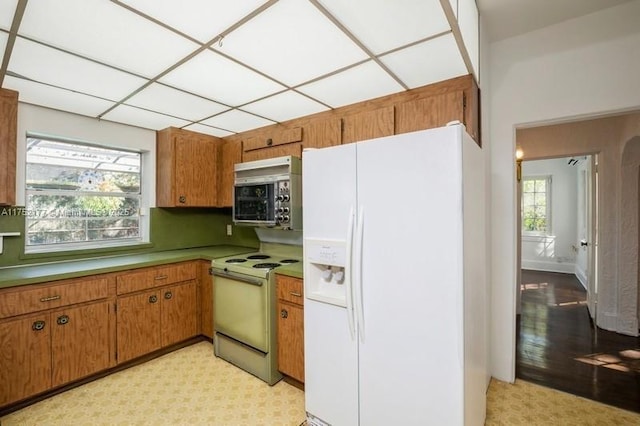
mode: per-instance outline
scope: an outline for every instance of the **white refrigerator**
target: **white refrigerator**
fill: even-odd
[[[464,126],[456,125],[321,149],[303,151],[303,168],[305,387],[307,425],[357,426],[398,425],[484,425],[487,387],[487,298],[485,270],[485,184],[483,151],[466,133]]]

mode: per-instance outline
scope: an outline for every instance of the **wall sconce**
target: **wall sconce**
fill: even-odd
[[[517,181],[520,182],[522,178],[522,163],[524,154],[521,148],[517,146],[515,154],[516,158],[516,173]]]

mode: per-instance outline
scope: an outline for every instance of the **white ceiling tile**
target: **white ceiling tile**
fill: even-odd
[[[144,84],[146,80],[95,63],[18,37],[16,40],[9,64],[8,70],[35,80],[54,85],[113,100],[119,100]]]
[[[100,118],[103,119],[131,125],[145,128],[153,130],[160,130],[171,126],[176,127],[181,127],[186,125],[190,122],[161,114],[144,110],[126,105],[120,105]]]
[[[449,34],[381,57],[381,61],[405,83],[411,88],[417,87],[468,74],[467,70],[452,34]]]
[[[196,49],[197,45],[178,35],[111,2],[105,1],[65,0],[40,0],[29,2],[21,24],[19,33],[93,59],[150,77],[155,76]]]
[[[366,58],[366,54],[309,2],[297,0],[280,0],[274,5],[226,37],[222,47],[214,47],[288,85],[293,86],[359,61]]]
[[[0,28],[7,30],[9,30],[11,27],[17,4],[18,4],[18,0],[2,0],[0,3]]]
[[[159,81],[231,106],[236,106],[274,93],[284,89],[284,87],[264,77],[213,52],[206,50],[160,79]]]
[[[338,107],[405,90],[379,66],[371,60],[365,63],[324,79],[299,87],[298,90],[334,107]]]
[[[201,119],[221,112],[229,108],[224,105],[165,86],[157,83],[153,83],[126,101],[126,104],[152,110],[154,111],[179,117],[192,121],[196,121]]]
[[[224,137],[234,134],[231,132],[197,123],[194,123],[183,128],[185,129],[197,132],[214,136],[219,137]]]
[[[243,106],[242,109],[271,119],[280,122],[319,112],[329,110],[325,106],[305,96],[304,96],[290,90],[259,101]]]
[[[321,4],[342,24],[376,55],[443,32],[451,30],[439,0],[352,0],[348,1],[340,0],[320,0]]]
[[[4,52],[6,47],[6,43],[8,38],[8,34],[1,32],[0,33],[0,52]]]
[[[62,89],[57,88],[26,80],[9,76],[6,75],[3,86],[19,92],[19,100],[23,102],[87,116],[95,117],[106,110],[111,107],[114,103],[101,99]]]
[[[203,124],[217,127],[235,132],[241,132],[252,129],[272,124],[274,122],[237,110],[233,110],[200,122]]]
[[[227,1],[221,0],[191,0],[186,3],[173,0],[121,0],[121,1],[142,12],[198,40],[204,44],[266,2],[262,0]]]

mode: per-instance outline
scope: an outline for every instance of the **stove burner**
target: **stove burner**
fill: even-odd
[[[268,255],[261,254],[257,254],[255,255],[251,255],[247,257],[247,259],[254,260],[262,260],[270,258],[270,256]]]
[[[266,269],[271,269],[280,266],[280,263],[259,263],[254,265],[253,264],[253,268]]]
[[[246,259],[240,258],[232,258],[234,259],[229,259],[224,262],[226,263],[242,263],[247,261]]]
[[[298,263],[299,261],[300,260],[293,259],[284,259],[279,262],[287,264]]]

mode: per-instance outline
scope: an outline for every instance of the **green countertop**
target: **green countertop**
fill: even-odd
[[[276,274],[288,275],[297,278],[303,278],[303,262],[297,262],[299,263],[290,264],[277,268],[275,271]]]
[[[147,253],[99,257],[88,259],[19,266],[15,266],[0,268],[0,288],[4,288],[91,275],[114,272],[138,268],[199,259],[210,260],[242,253],[255,252],[255,248],[225,245]]]

